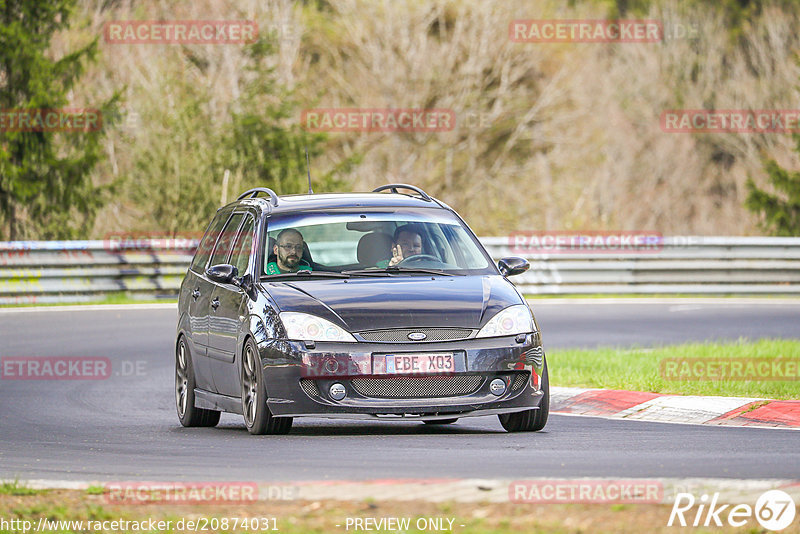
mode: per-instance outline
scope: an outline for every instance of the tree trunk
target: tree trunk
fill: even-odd
[[[9,228],[9,241],[16,241],[16,207],[12,199],[9,204],[8,218]]]

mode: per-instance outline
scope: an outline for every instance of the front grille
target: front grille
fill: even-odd
[[[360,394],[366,397],[381,398],[429,398],[450,397],[471,394],[478,390],[484,379],[481,375],[455,375],[453,376],[412,377],[364,378],[356,378],[351,380],[352,387]]]
[[[525,372],[517,373],[512,384],[511,389],[512,391],[516,391],[524,387],[530,376],[530,373]]]
[[[414,342],[407,337],[412,333],[422,333],[427,336],[423,341],[433,342],[438,341],[448,341],[468,338],[474,331],[470,329],[454,328],[409,328],[405,329],[378,330],[362,332],[358,334],[368,341],[387,342]]]
[[[311,397],[318,397],[320,394],[317,386],[314,380],[305,379],[301,379],[300,382],[301,387],[306,394]]]

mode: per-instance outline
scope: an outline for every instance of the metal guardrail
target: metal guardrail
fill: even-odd
[[[605,251],[590,253],[569,251],[553,254],[519,254],[508,238],[481,238],[482,242],[493,258],[521,255],[531,261],[531,268],[525,273],[513,278],[514,283],[526,294],[755,294],[800,294],[800,238],[675,236],[661,238],[657,247],[638,251]]]
[[[656,249],[641,250],[544,253],[523,253],[504,237],[481,238],[482,242],[494,259],[509,256],[524,256],[531,262],[530,270],[512,279],[525,294],[653,294],[674,293],[697,294],[800,294],[800,238],[730,237],[675,236],[663,238]],[[81,301],[98,300],[108,293],[125,292],[140,295],[174,298],[191,259],[197,240],[186,240],[169,243],[159,239],[150,241],[138,240],[132,244],[108,241],[0,242],[0,304],[38,302]]]
[[[150,240],[137,240],[130,245],[113,241],[0,242],[0,304],[101,300],[107,293],[128,292],[138,296],[175,298],[197,245],[197,240],[183,240],[166,244],[164,239]]]

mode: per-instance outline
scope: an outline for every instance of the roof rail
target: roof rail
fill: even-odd
[[[387,184],[374,189],[372,192],[380,192],[386,190],[391,190],[392,193],[398,193],[398,189],[406,189],[414,191],[418,193],[423,200],[429,201],[433,200],[425,191],[418,187],[412,185],[404,184]]]
[[[264,187],[258,187],[249,190],[239,196],[236,200],[241,200],[245,198],[256,198],[259,193],[264,193],[270,196],[270,203],[274,206],[278,206],[278,196],[272,189]]]

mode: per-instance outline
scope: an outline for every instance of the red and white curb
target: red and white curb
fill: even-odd
[[[616,390],[551,387],[551,400],[550,411],[555,413],[660,422],[789,428],[800,428],[800,401],[794,400],[783,401],[755,398],[733,397],[664,395],[654,393]]]

